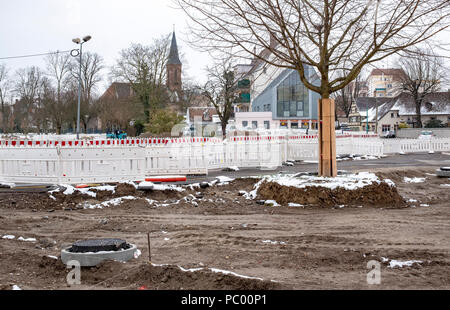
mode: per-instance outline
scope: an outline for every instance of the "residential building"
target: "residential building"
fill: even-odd
[[[401,81],[405,74],[402,69],[392,68],[387,69],[373,69],[367,80],[368,96],[371,97],[387,97],[391,98],[395,97],[402,92],[402,85]]]
[[[417,116],[415,104],[413,97],[406,93],[402,93],[394,98],[357,98],[350,116],[350,126],[358,130],[365,130],[367,123],[369,126],[369,130],[374,132],[378,120],[378,133],[382,133],[388,131],[397,131],[401,123],[414,128]],[[432,120],[440,120],[444,126],[450,127],[450,92],[440,92],[426,95],[421,110],[421,117],[423,125]]]

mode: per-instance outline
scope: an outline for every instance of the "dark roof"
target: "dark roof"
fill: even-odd
[[[394,98],[386,97],[359,97],[355,99],[355,100],[358,111],[363,112],[361,111],[366,111],[374,107],[378,104],[378,106],[380,106],[385,103],[393,99]]]
[[[171,45],[170,51],[168,59],[168,64],[182,65],[180,64],[182,64],[179,57],[178,47],[177,44],[175,32],[173,32],[172,40]]]
[[[101,97],[102,98],[126,99],[130,98],[133,94],[133,90],[132,89],[131,84],[127,83],[117,82],[113,82],[110,86]]]

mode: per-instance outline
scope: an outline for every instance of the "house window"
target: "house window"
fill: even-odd
[[[291,123],[291,129],[298,129],[299,127],[298,122],[294,122],[296,123]]]
[[[394,113],[391,113],[391,118],[394,118]]]
[[[248,121],[244,121],[243,120],[242,125],[244,128],[248,126]]]
[[[390,131],[391,126],[389,125],[382,125],[382,130],[383,132],[387,132]]]
[[[309,115],[309,93],[300,80],[298,72],[295,71],[288,75],[285,79],[277,88],[277,117],[305,117]]]
[[[270,121],[264,121],[264,128],[266,129],[270,129]]]
[[[258,127],[258,121],[252,121],[252,127],[253,129],[257,129]]]

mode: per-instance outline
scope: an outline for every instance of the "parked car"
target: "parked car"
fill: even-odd
[[[435,136],[432,131],[422,131],[418,138],[419,139],[430,139],[434,137]]]
[[[387,138],[396,138],[396,132],[394,131],[387,131],[385,132],[384,132],[382,137]]]

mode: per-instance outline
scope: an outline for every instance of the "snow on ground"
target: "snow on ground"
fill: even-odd
[[[288,206],[291,207],[303,207],[303,205],[295,203],[289,203]]]
[[[417,260],[401,261],[395,260],[391,260],[387,258],[382,257],[382,261],[385,262],[389,262],[389,266],[387,267],[392,268],[397,267],[401,268],[405,266],[407,266],[409,267],[416,263],[421,265],[422,261]]]
[[[425,182],[426,178],[412,178],[404,177],[404,183],[421,183]]]
[[[85,203],[82,205],[84,208],[85,209],[102,209],[108,207],[121,205],[124,201],[131,200],[136,200],[137,198],[133,196],[124,196],[126,197],[122,197],[113,199],[97,204],[91,205],[93,204]]]
[[[21,236],[18,239],[17,237],[17,241],[28,242],[35,242],[38,241],[34,238],[25,238]],[[2,237],[2,239],[9,240],[14,240],[15,238],[15,236],[13,235],[6,235]]]
[[[262,243],[275,245],[279,244],[282,245],[286,245],[286,242],[278,241],[267,240],[263,240]]]
[[[215,268],[195,268],[187,269],[180,266],[175,266],[178,267],[181,271],[186,272],[195,272],[205,270],[210,270],[211,272],[224,274],[225,275],[232,275],[236,277],[247,279],[251,279],[263,281],[263,279],[261,278],[246,276],[235,273],[231,271],[223,270]],[[151,265],[155,267],[166,267],[171,265],[165,264],[156,264],[152,263]]]
[[[16,240],[26,242],[35,242],[38,241],[34,238],[28,238],[20,237]]]
[[[165,191],[165,190],[182,192],[186,190],[176,185],[157,184],[150,182],[145,181],[140,183],[139,184],[138,188],[143,189],[150,189],[160,191]]]
[[[78,192],[84,195],[87,195],[96,198],[97,194],[90,190],[105,191],[111,191],[114,195],[116,186],[99,186],[95,187],[79,188],[75,188],[74,186],[65,184],[61,184],[57,189],[47,192],[51,195],[49,197],[54,200],[56,200],[56,198],[51,194],[62,191],[61,190],[61,188],[65,188],[64,192],[62,193],[65,195],[72,195]]]
[[[225,176],[219,176],[215,178],[220,182],[218,183],[221,183],[225,184],[233,181],[236,180]]]
[[[280,206],[280,204],[279,204],[274,200],[266,200],[265,203],[267,205],[273,205],[271,206],[276,207]]]
[[[314,187],[312,186],[323,187],[331,189],[342,188],[349,190],[356,190],[375,183],[378,184],[383,183],[375,174],[367,172],[361,172],[356,174],[341,175],[334,178],[321,177],[308,175],[302,175],[298,176],[290,175],[281,175],[267,176],[262,179],[262,181],[278,183],[283,186],[287,186],[299,188]],[[384,180],[383,182],[388,183],[391,187],[396,185],[390,180]]]
[[[15,285],[14,284],[12,290],[22,290],[19,286]]]

